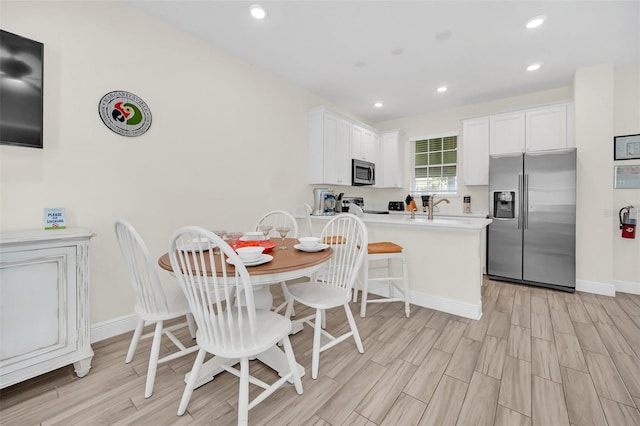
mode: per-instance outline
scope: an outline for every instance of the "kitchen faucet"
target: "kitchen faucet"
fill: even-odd
[[[435,193],[429,197],[427,210],[428,212],[428,220],[433,220],[433,208],[442,202],[450,203],[449,199],[443,198],[440,199],[436,202],[434,202],[435,197]]]

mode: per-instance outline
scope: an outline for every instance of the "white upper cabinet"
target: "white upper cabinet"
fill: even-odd
[[[346,185],[351,185],[351,151],[352,123],[343,117],[324,108],[320,108],[309,111],[308,165],[308,184],[315,184]]]
[[[520,111],[490,116],[490,154],[495,155],[521,152],[544,151],[549,150],[562,149],[573,146],[573,107],[571,103],[561,103]]]
[[[375,187],[386,188],[402,188],[404,184],[404,171],[406,139],[405,133],[400,130],[395,130],[382,133],[380,137],[379,161],[376,165],[376,182]]]
[[[483,117],[463,121],[462,149],[463,167],[463,181],[465,186],[482,185],[488,185],[489,157],[489,135],[490,121],[488,117]]]
[[[513,153],[518,152],[523,152],[525,148],[525,112],[516,112],[514,113],[508,113],[490,116],[489,134],[490,136],[490,155]]]
[[[568,127],[572,113],[572,109],[570,105],[566,104],[561,104],[542,108],[538,108],[526,111],[526,147],[527,151],[542,151],[566,148],[573,145],[573,138],[569,136]]]
[[[466,186],[479,185],[488,185],[489,156],[516,153],[562,149],[574,146],[573,125],[573,103],[565,102],[523,110],[463,120],[462,156],[463,160],[463,181]]]
[[[366,161],[376,163],[378,150],[378,135],[370,129],[353,123],[352,129],[351,152],[351,157],[357,159]]]

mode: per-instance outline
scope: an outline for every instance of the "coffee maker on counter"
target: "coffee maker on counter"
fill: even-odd
[[[314,198],[314,205],[312,215],[318,216],[327,215],[334,215],[336,212],[336,196],[331,188],[316,188],[313,190]]]

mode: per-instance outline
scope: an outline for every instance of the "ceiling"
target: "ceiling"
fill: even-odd
[[[640,0],[614,1],[526,1],[516,0],[494,1],[336,1],[241,1],[129,0],[138,8],[314,93],[372,123],[570,85],[576,68],[607,62],[623,65],[640,62]],[[255,20],[249,14],[249,5],[260,2],[268,16],[262,20]],[[531,30],[525,28],[526,20],[537,15],[546,15],[547,19],[541,27]],[[535,62],[544,63],[538,71],[528,72],[525,67]],[[435,90],[442,85],[449,87],[446,93],[439,93]],[[383,108],[373,108],[375,101],[383,101]]]

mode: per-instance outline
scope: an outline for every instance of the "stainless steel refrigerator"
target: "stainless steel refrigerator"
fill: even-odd
[[[491,156],[489,176],[490,215],[493,220],[487,230],[487,273],[493,279],[536,285],[568,291],[575,291],[576,155],[576,149],[508,155]]]

